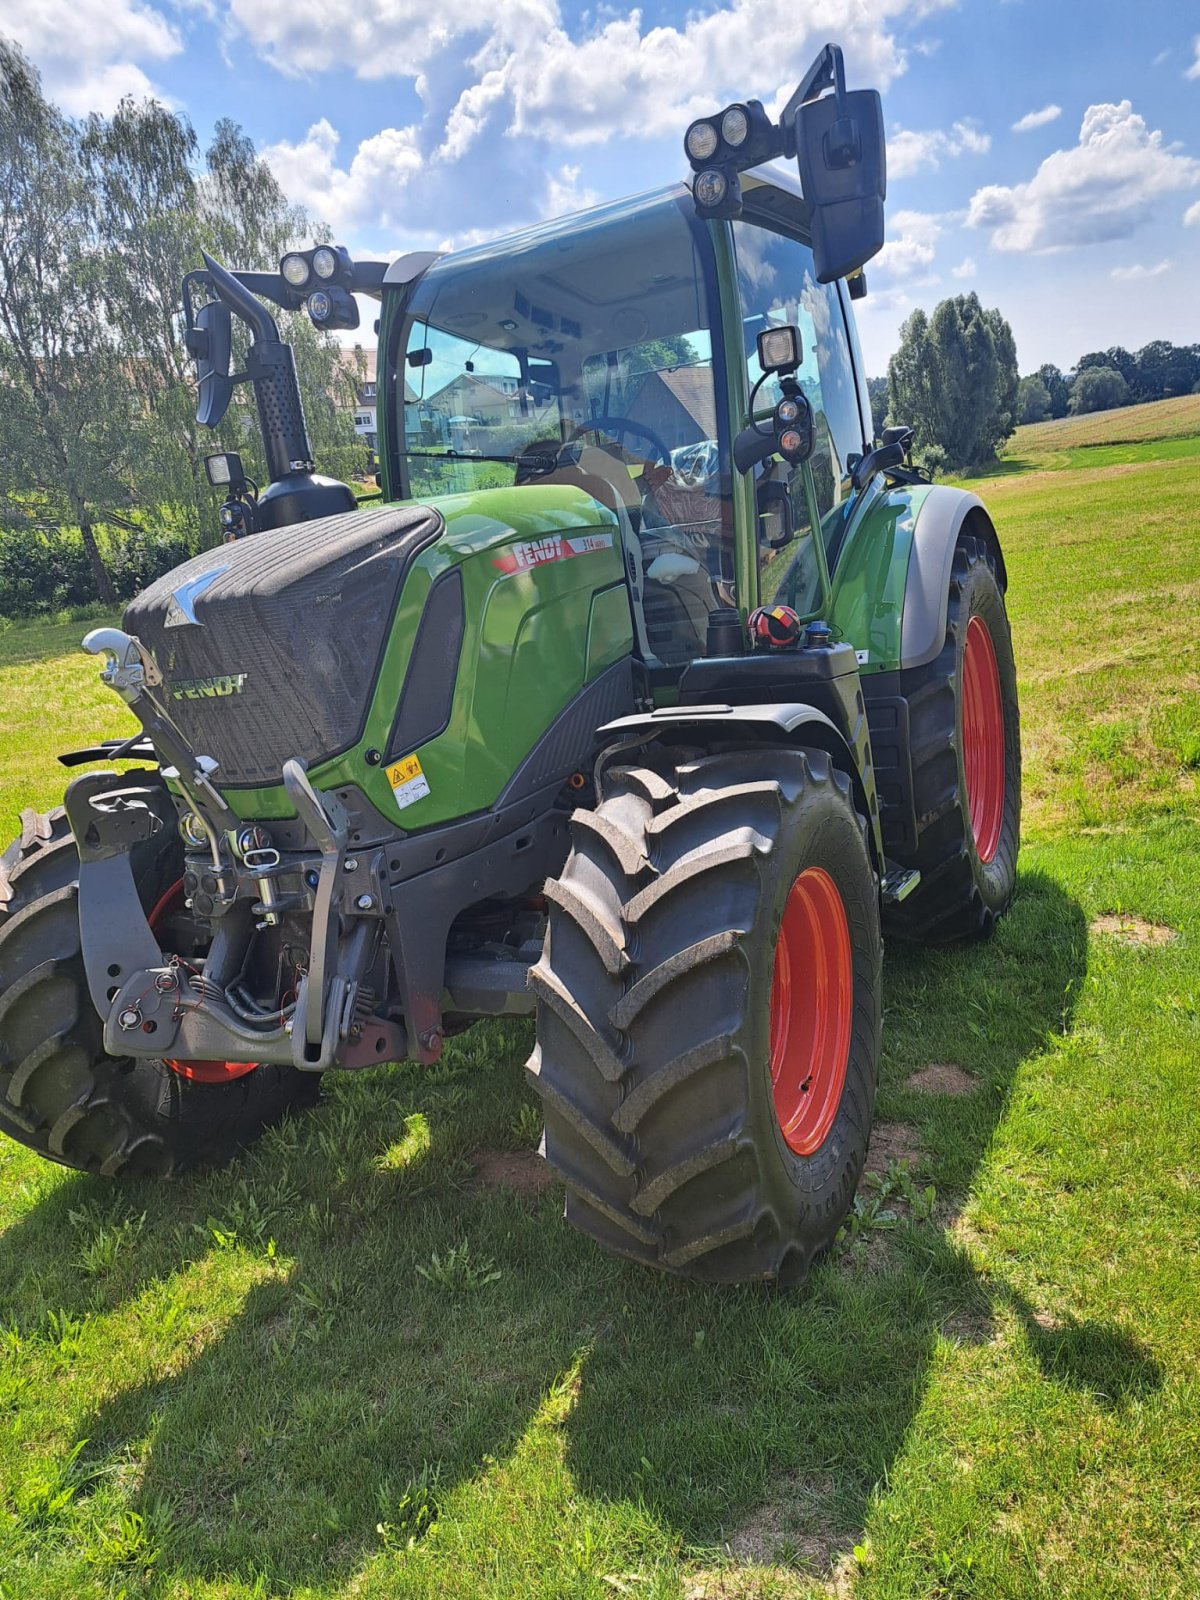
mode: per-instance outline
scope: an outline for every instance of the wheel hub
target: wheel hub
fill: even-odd
[[[833,1125],[841,1098],[848,1063],[853,1005],[853,965],[848,923],[840,891],[824,868],[809,867],[800,873],[788,894],[776,949],[770,1008],[770,1062],[775,1111],[786,1144],[798,1155],[812,1155],[823,1145]]]

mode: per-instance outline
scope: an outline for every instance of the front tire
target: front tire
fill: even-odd
[[[548,884],[549,928],[543,956],[530,977],[537,999],[537,1042],[527,1070],[545,1105],[545,1157],[567,1183],[566,1218],[608,1250],[686,1277],[719,1282],[798,1281],[837,1233],[861,1177],[872,1120],[879,1054],[881,947],[876,879],[849,782],[822,751],[758,747],[673,763],[663,750],[635,768],[609,770],[600,806],[573,818],[573,849],[560,878]]]
[[[922,881],[906,899],[888,909],[884,931],[913,942],[928,944],[989,937],[1015,890],[1021,803],[1021,748],[1016,676],[1010,628],[995,562],[985,542],[972,536],[962,536],[955,551],[950,580],[945,641],[938,657],[924,666],[901,671],[901,693],[908,703],[914,814],[916,818],[915,848],[896,857],[904,867],[919,869]]]
[[[161,1061],[110,1057],[103,1049],[103,1025],[92,1004],[83,967],[78,916],[78,854],[63,810],[43,815],[24,813],[22,834],[0,858],[0,1131],[56,1163],[105,1175],[171,1177],[193,1166],[226,1160],[290,1110],[312,1105],[319,1092],[319,1078],[265,1063],[229,1081],[214,1083],[191,1080]],[[163,832],[135,848],[133,866],[141,900],[149,913],[182,873],[172,807],[163,791]]]

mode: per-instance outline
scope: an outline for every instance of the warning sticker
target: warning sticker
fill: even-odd
[[[518,543],[493,560],[493,565],[505,574],[528,570],[534,567],[595,551],[613,548],[612,534],[591,534],[579,537],[550,536]]]
[[[386,774],[393,791],[398,808],[402,809],[431,794],[430,786],[417,756],[413,754],[387,767]]]
[[[870,658],[870,654],[869,650],[856,650],[856,661],[858,665],[864,665],[868,663]]]

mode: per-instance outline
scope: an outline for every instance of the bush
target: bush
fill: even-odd
[[[52,615],[93,605],[98,600],[89,561],[76,530],[10,526],[0,527],[0,617],[14,618]],[[112,531],[103,542],[102,552],[119,600],[124,601],[194,554],[188,539],[179,531],[161,532],[140,529],[132,531]]]
[[[87,557],[79,538],[58,529],[47,529],[0,527],[0,616],[26,617],[88,604],[96,599],[95,587]]]

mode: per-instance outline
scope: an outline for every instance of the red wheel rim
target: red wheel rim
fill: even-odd
[[[163,1058],[166,1066],[184,1078],[203,1083],[214,1084],[230,1082],[255,1070],[259,1064],[214,1060],[184,1060]],[[158,926],[182,907],[185,897],[184,881],[180,879],[165,892],[148,915],[147,920],[152,931],[157,931]]]
[[[970,821],[979,859],[986,863],[992,860],[999,846],[1003,818],[1005,791],[1005,733],[999,675],[995,650],[990,631],[979,616],[969,618],[962,668],[962,738],[964,771]]]
[[[853,1000],[852,955],[847,917],[841,896],[829,873],[813,866],[802,871],[793,884],[783,914],[775,957],[770,1010],[770,1063],[775,1111],[785,1142],[797,1155],[811,1155],[823,1145],[834,1123],[843,1090],[849,1053]]]

